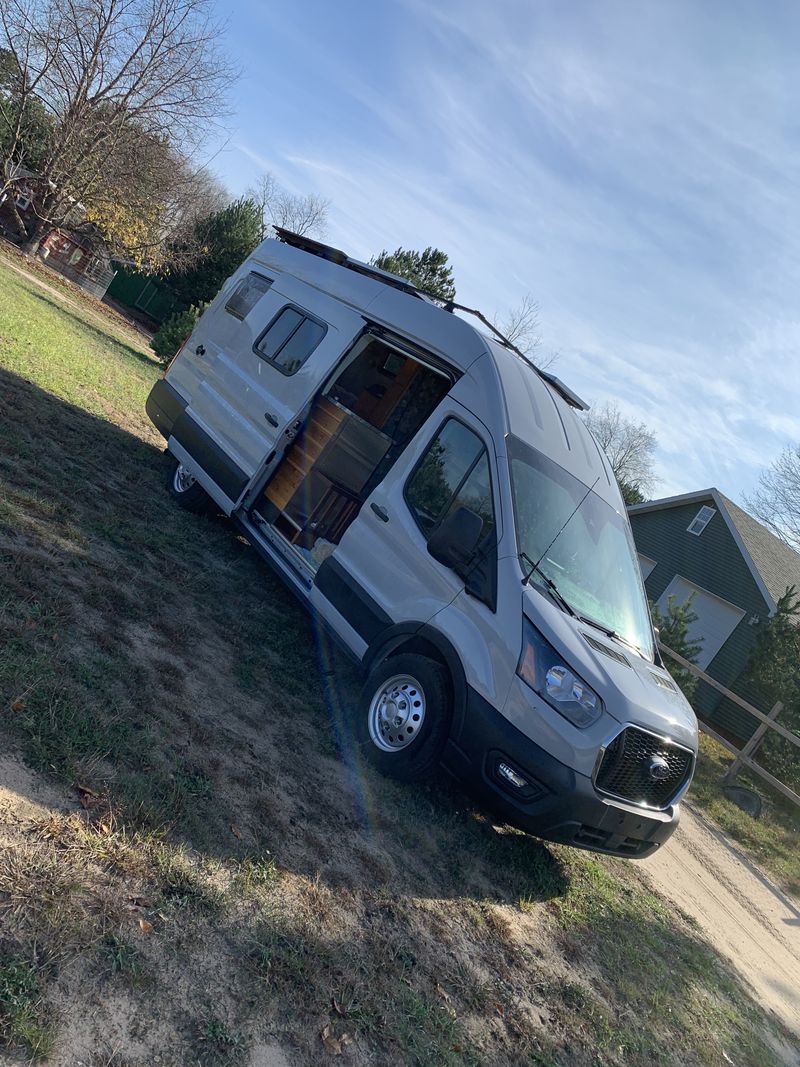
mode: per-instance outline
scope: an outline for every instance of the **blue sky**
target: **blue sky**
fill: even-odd
[[[241,4],[229,14],[228,44],[244,70],[235,90],[227,144],[213,164],[232,192],[240,193],[265,169],[295,192],[318,192],[333,201],[327,240],[364,259],[384,248],[440,246],[454,263],[459,300],[501,315],[530,291],[539,303],[544,351],[559,351],[555,372],[591,403],[615,399],[626,415],[652,426],[659,438],[657,496],[715,486],[739,500],[782,448],[800,440],[800,108],[800,71],[795,52],[800,33],[800,5],[729,0],[616,2],[393,0]]]

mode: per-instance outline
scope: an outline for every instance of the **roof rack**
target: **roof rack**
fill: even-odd
[[[546,381],[572,406],[581,411],[588,410],[588,405],[557,377],[539,367],[498,329],[483,313],[452,300],[444,301],[400,277],[375,266],[351,258],[344,251],[278,226],[272,226],[280,241],[366,276],[371,277],[414,297],[443,308],[449,312],[459,311],[475,316],[495,337],[499,343],[514,353]]]
[[[295,247],[369,277],[373,278],[415,297],[441,306],[441,302],[432,295],[423,291],[405,279],[372,265],[353,259],[343,251],[303,235],[300,235],[281,227],[273,226],[280,240]]]

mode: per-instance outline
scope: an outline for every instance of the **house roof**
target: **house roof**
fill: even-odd
[[[711,500],[723,517],[749,568],[772,612],[776,609],[777,602],[791,585],[800,593],[800,554],[791,548],[767,528],[715,488],[647,502],[629,507],[628,511],[632,515]]]
[[[723,502],[767,588],[776,602],[786,591],[789,586],[794,586],[800,594],[800,554],[789,546],[762,524],[721,493],[718,498]]]

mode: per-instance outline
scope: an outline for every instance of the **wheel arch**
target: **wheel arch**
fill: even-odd
[[[456,738],[460,736],[467,703],[467,689],[466,676],[459,654],[449,639],[435,627],[420,623],[409,622],[395,625],[382,632],[368,648],[362,663],[368,672],[381,662],[404,653],[411,653],[427,657],[441,664],[447,669],[452,686],[453,708],[450,736]]]

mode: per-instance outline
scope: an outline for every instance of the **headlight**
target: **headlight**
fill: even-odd
[[[576,727],[585,728],[596,722],[604,712],[602,700],[562,659],[555,650],[526,618],[523,625],[523,646],[517,670],[518,675],[556,710]]]

